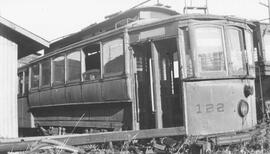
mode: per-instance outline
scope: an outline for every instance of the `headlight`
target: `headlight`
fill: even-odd
[[[238,105],[238,112],[241,117],[245,117],[248,113],[249,111],[249,107],[248,103],[244,100],[240,100],[239,104]]]

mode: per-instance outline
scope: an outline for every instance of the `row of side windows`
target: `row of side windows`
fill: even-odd
[[[31,88],[45,87],[61,85],[72,82],[76,82],[93,80],[97,80],[101,78],[101,60],[100,44],[92,44],[79,49],[74,50],[65,54],[61,54],[51,58],[42,61],[38,63],[31,66],[30,69],[31,75],[30,80],[31,84]],[[112,41],[105,42],[103,45],[103,63],[104,77],[119,75],[123,74],[124,70],[124,52],[123,39],[119,38]]]

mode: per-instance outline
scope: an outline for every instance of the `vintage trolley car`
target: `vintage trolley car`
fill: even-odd
[[[32,62],[20,70],[19,77],[28,82],[21,82],[20,92],[24,93],[23,97],[19,97],[19,102],[29,106],[29,112],[33,115],[34,123],[45,128],[54,127],[64,129],[68,133],[76,126],[76,132],[107,131],[134,130],[157,128],[183,127],[186,135],[200,135],[221,134],[240,131],[253,128],[257,123],[255,93],[255,70],[254,57],[252,24],[245,20],[233,17],[195,14],[183,15],[162,6],[135,8],[109,17],[103,22],[88,27],[77,33],[52,43],[44,56]]]

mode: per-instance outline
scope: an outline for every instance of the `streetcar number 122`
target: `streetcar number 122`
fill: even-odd
[[[216,112],[214,111],[219,112],[224,112],[224,104],[220,103],[216,104],[197,104],[196,107],[196,113],[200,114],[201,113],[207,113]]]

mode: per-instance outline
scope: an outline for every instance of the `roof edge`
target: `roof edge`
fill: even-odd
[[[0,23],[9,28],[29,38],[44,46],[45,47],[49,47],[50,45],[49,41],[48,41],[41,37],[23,28],[8,20],[1,16],[0,17]]]

